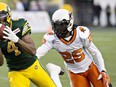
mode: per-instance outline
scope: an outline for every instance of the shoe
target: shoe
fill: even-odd
[[[61,68],[59,75],[64,75],[64,70],[65,69]]]

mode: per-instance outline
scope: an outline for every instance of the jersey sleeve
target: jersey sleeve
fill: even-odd
[[[98,68],[101,73],[102,70],[106,71],[103,58],[101,53],[98,49],[94,44],[93,41],[90,46],[87,48],[94,58],[94,61]]]
[[[39,47],[38,48],[36,54],[39,60],[42,56],[43,56],[48,53],[48,51],[52,49],[53,48],[52,43],[53,38],[54,40],[53,35],[49,35],[48,32],[46,35],[45,33],[43,40],[44,40],[42,45]]]
[[[22,37],[26,35],[27,34],[31,34],[31,29],[30,25],[28,21],[24,19],[20,19],[20,21],[23,21],[20,23],[24,23],[22,25]]]

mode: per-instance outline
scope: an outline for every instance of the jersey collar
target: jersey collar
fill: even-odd
[[[69,44],[70,44],[75,40],[76,36],[76,29],[74,29],[73,32],[73,34],[71,38],[69,38],[71,39],[67,41],[67,40],[63,38],[59,38],[63,43],[68,45]]]

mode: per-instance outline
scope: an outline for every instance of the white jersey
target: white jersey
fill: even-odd
[[[74,73],[78,73],[85,72],[89,67],[93,60],[92,55],[91,57],[91,53],[96,59],[96,63],[100,71],[105,69],[104,64],[104,62],[101,54],[94,44],[93,45],[92,38],[90,32],[88,28],[83,26],[80,26],[76,27],[73,31],[73,32],[72,36],[64,39],[62,38],[58,38],[55,34],[49,35],[51,34],[45,34],[44,38],[45,38],[46,41],[45,42],[42,46],[37,49],[37,56],[40,57],[46,54],[50,49],[54,49],[58,51],[61,55],[63,58],[68,69],[69,70]]]

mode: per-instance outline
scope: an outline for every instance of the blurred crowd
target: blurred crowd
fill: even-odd
[[[54,12],[56,10],[60,8],[64,8],[69,10],[73,12],[75,20],[75,21],[78,25],[91,26],[108,26],[112,27],[116,26],[116,0],[10,0],[12,1],[8,4],[11,6],[12,10],[21,11],[47,11],[50,17],[51,20],[51,16]],[[5,1],[10,1],[8,0],[7,0]],[[111,5],[110,3],[111,1]]]

